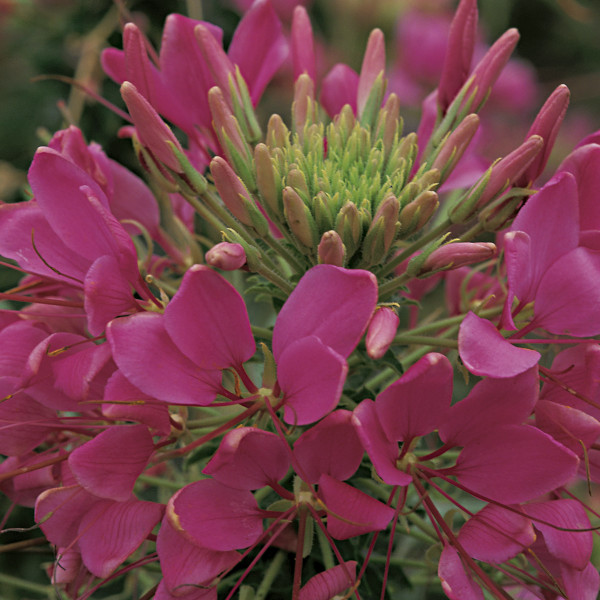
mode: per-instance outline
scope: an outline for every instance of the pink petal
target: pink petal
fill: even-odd
[[[357,561],[347,561],[314,576],[301,588],[299,595],[299,600],[330,600],[335,597],[343,594],[356,583],[356,573]]]
[[[355,408],[352,420],[362,444],[370,458],[377,473],[385,483],[392,485],[407,485],[412,482],[412,476],[396,467],[396,463],[399,453],[397,442],[388,439],[378,418],[376,403],[366,398]]]
[[[412,366],[395,382],[378,395],[375,402],[377,414],[387,439],[395,441],[407,441],[434,431],[443,421],[451,403],[453,372],[452,366],[445,356],[437,353],[429,353]]]
[[[169,404],[207,405],[212,403],[220,386],[221,376],[220,371],[206,371],[196,365],[178,349],[165,330],[163,316],[150,313],[143,313],[130,317],[113,320],[107,329],[107,335],[113,351],[114,360],[127,379],[145,393]]]
[[[68,547],[76,540],[80,522],[83,517],[99,499],[86,491],[79,485],[49,489],[41,493],[37,500],[35,508],[35,519],[46,537],[51,543],[59,547]]]
[[[152,502],[145,502],[134,499],[123,502],[117,502],[106,500],[98,502],[83,516],[79,528],[79,545],[83,562],[90,572],[99,577],[106,577],[122,563],[139,547],[161,518],[164,510],[163,505]]]
[[[307,73],[312,80],[316,82],[316,67],[313,34],[309,16],[306,10],[303,6],[298,5],[294,8],[291,32],[291,52],[293,61],[294,75],[295,80],[303,73]]]
[[[579,600],[596,600],[600,589],[600,575],[596,567],[590,562],[583,570],[571,569],[563,565],[561,569],[563,583],[567,594],[568,598],[576,598]]]
[[[159,531],[156,544],[165,584],[170,591],[178,597],[184,595],[189,587],[189,593],[194,592],[195,586],[207,585],[222,572],[236,564],[240,559],[240,554],[234,550],[223,552],[207,549],[192,543],[183,535],[175,530],[171,525],[168,518],[164,518]]]
[[[542,400],[537,403],[535,413],[537,427],[549,434],[555,439],[583,459],[584,450],[582,445],[589,449],[600,435],[600,422],[585,412],[572,407]]]
[[[228,50],[228,54],[233,63],[237,64],[248,86],[253,104],[257,104],[265,87],[288,55],[288,45],[282,30],[282,26],[270,2],[266,0],[255,0],[250,9],[244,16],[237,27]],[[260,39],[262,43],[255,43]]]
[[[155,594],[152,600],[217,600],[217,589],[215,585],[209,589],[199,588],[192,588],[192,592],[184,593],[177,592],[172,594],[169,590],[164,579],[159,584]]]
[[[469,312],[461,324],[458,339],[460,357],[469,371],[476,375],[500,378],[515,376],[535,366],[540,358],[540,354],[533,350],[518,347],[505,340],[502,336],[490,322],[477,316],[473,312]]]
[[[97,336],[103,333],[108,322],[119,315],[135,311],[137,305],[132,295],[131,285],[124,276],[120,273],[116,259],[110,255],[106,255],[97,259],[92,265],[85,276],[84,285],[84,302],[85,310],[88,316],[88,329],[92,335]]]
[[[577,456],[547,435],[531,426],[519,425],[507,425],[481,432],[481,437],[469,442],[459,456],[455,467],[450,470],[464,486],[490,499],[507,504],[515,504],[527,501],[549,492],[566,483],[576,473],[579,462]]]
[[[464,446],[471,440],[479,436],[481,432],[500,425],[521,424],[532,412],[537,400],[539,383],[537,368],[533,368],[513,377],[499,379],[489,378],[477,383],[467,397],[461,400],[452,406],[445,421],[439,428],[439,435],[445,443],[453,445]]]
[[[262,518],[259,513],[256,501],[250,491],[234,489],[213,480],[205,479],[186,486],[176,494],[167,512],[172,525],[177,524],[177,528],[185,534],[189,540],[196,544],[213,550],[226,551],[249,547],[259,540],[263,532]]]
[[[352,412],[345,410],[337,410],[303,433],[294,444],[294,455],[308,479],[308,483],[316,483],[322,474],[326,474],[340,481],[347,479],[353,475],[360,465],[364,451],[357,434],[352,423]]]
[[[358,114],[362,116],[363,111],[365,107],[373,86],[378,76],[382,73],[385,77],[385,42],[383,32],[378,29],[374,29],[370,34],[362,64],[357,89],[357,108]]]
[[[276,434],[251,427],[241,427],[228,432],[223,438],[216,452],[203,470],[203,473],[210,475],[216,480],[223,484],[237,489],[250,490],[255,490],[276,482],[283,478],[287,472],[290,463],[289,452],[285,443]]]
[[[593,546],[593,532],[589,530],[591,526],[586,512],[579,501],[568,499],[561,499],[544,502],[529,504],[523,507],[526,514],[533,519],[534,526],[542,532],[547,547],[553,556],[576,569],[583,570],[590,560]],[[565,531],[560,529],[582,530],[587,529],[589,531]],[[543,521],[550,524],[539,522]]]
[[[445,544],[440,559],[438,569],[438,575],[440,579],[443,590],[450,600],[485,600],[481,589],[474,581],[471,575],[466,571],[464,566],[456,549],[448,544]]]
[[[385,529],[394,515],[394,509],[382,503],[361,491],[324,474],[319,481],[319,492],[328,510],[327,523],[327,530],[334,539],[341,540],[371,532]]]
[[[310,335],[289,345],[283,352],[278,362],[277,373],[278,382],[284,395],[284,419],[287,424],[303,425],[314,422],[326,415],[336,407],[341,396],[348,368],[345,359],[329,347],[323,344],[319,338]]]
[[[284,349],[294,341],[312,335],[317,336],[325,344],[346,358],[354,349],[365,331],[376,304],[378,292],[376,278],[370,272],[356,269],[351,270],[329,265],[318,265],[311,268],[302,278],[280,311],[273,331],[273,352],[277,362]]]
[[[123,426],[111,427],[76,449],[69,455],[69,465],[79,483],[88,491],[100,497],[123,501],[129,499],[138,476],[143,472],[154,449],[152,437],[145,425]]]
[[[220,275],[206,266],[195,265],[186,272],[178,292],[173,298],[165,310],[165,324],[167,331],[179,349],[203,369],[220,369],[239,366],[254,355],[256,348],[244,302],[235,288]]]
[[[530,520],[525,516],[490,503],[464,524],[459,533],[458,540],[470,556],[476,559],[490,563],[502,563],[512,558],[529,546],[535,541],[535,534]]]
[[[143,393],[126,379],[122,372],[117,370],[110,378],[106,384],[104,398],[105,402],[102,406],[102,412],[105,416],[120,420],[133,420],[146,425],[161,435],[168,435],[171,430],[171,426],[168,406]]]
[[[538,289],[534,309],[534,322],[551,333],[573,335],[582,337],[600,334],[600,305],[597,301],[600,291],[600,254],[582,247],[578,247],[560,258],[546,271]]]

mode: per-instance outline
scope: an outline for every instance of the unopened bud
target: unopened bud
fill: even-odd
[[[291,187],[302,197],[305,202],[309,202],[308,201],[310,197],[310,193],[306,179],[305,174],[299,169],[295,168],[291,168],[288,172],[286,177],[286,181],[287,185]]]
[[[346,249],[347,260],[357,251],[362,235],[362,227],[360,215],[356,205],[351,202],[347,202],[340,210],[336,218],[335,229],[340,236]]]
[[[263,143],[259,143],[255,148],[254,154],[257,186],[265,205],[273,217],[281,215],[282,210],[281,191],[276,182],[274,169],[269,150],[267,146]]]
[[[294,80],[305,72],[314,82],[316,79],[316,66],[313,34],[309,16],[306,10],[303,6],[299,5],[294,8],[291,31],[291,53],[293,62]]]
[[[445,141],[443,141],[433,162],[432,167],[438,169],[441,173],[441,181],[445,180],[453,170],[461,158],[471,142],[479,126],[479,117],[475,114],[470,114],[464,119],[453,132],[449,134]]]
[[[246,262],[246,255],[244,249],[241,244],[225,242],[222,242],[212,247],[205,255],[205,260],[208,265],[217,268],[227,271],[237,270],[243,266]]]
[[[289,131],[282,119],[278,114],[273,114],[269,119],[267,127],[266,144],[272,149],[277,147],[280,148],[285,148],[289,138]]]
[[[525,139],[538,135],[543,138],[543,149],[515,181],[516,187],[526,187],[536,180],[543,171],[546,165],[567,109],[570,97],[570,92],[567,86],[563,84],[558,86],[546,101],[538,113]]]
[[[309,209],[295,190],[289,186],[284,188],[283,193],[284,214],[289,227],[296,238],[304,247],[314,249],[318,243],[318,236],[316,226]]]
[[[253,171],[253,163],[251,150],[243,135],[238,122],[227,104],[220,88],[214,87],[208,91],[209,104],[213,120],[213,126],[221,145],[224,150],[229,162],[240,176],[249,189],[254,190],[256,186]]]
[[[379,29],[374,29],[371,33],[368,40],[361,68],[358,85],[357,96],[357,112],[362,123],[369,124],[375,123],[373,117],[381,106],[385,89],[384,77],[385,69],[385,42],[383,32]]]
[[[344,266],[345,249],[341,238],[337,232],[333,230],[324,232],[318,247],[318,259],[320,264],[329,264],[340,267]]]
[[[426,259],[421,268],[421,274],[442,270],[453,269],[470,264],[487,260],[496,255],[496,247],[494,243],[476,242],[458,242],[446,244],[433,251]]]
[[[395,93],[391,93],[387,99],[384,107],[380,110],[377,123],[375,129],[375,137],[381,139],[383,143],[384,157],[388,157],[396,136],[402,135],[399,130],[401,122],[399,114],[400,104],[399,100]]]
[[[399,317],[393,309],[388,307],[383,306],[377,308],[374,313],[369,324],[366,336],[366,347],[368,356],[373,359],[379,359],[386,353],[395,337],[399,324]]]
[[[136,129],[140,142],[153,156],[175,172],[182,174],[183,170],[166,141],[171,141],[182,153],[183,150],[177,139],[152,106],[137,90],[135,86],[129,82],[124,82],[121,87],[121,94],[126,104]]]
[[[363,243],[363,255],[373,264],[380,262],[386,255],[395,240],[396,234],[396,224],[398,220],[398,214],[400,205],[396,197],[392,195],[387,197],[380,205],[377,210]]]
[[[438,208],[439,202],[437,193],[431,190],[427,190],[422,192],[411,202],[402,209],[399,216],[399,220],[401,229],[400,231],[401,235],[406,236],[413,234],[423,228]]]
[[[304,131],[305,127],[315,122],[317,117],[315,100],[314,95],[314,85],[313,80],[305,73],[298,77],[294,86],[294,99],[292,105],[292,128],[299,137],[301,144],[304,139]]]
[[[267,235],[269,228],[268,222],[257,207],[252,197],[244,184],[231,167],[223,158],[217,156],[211,161],[210,168],[217,190],[223,202],[234,216],[245,225],[253,227],[261,236]]]

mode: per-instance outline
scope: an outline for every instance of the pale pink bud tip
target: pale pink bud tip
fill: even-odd
[[[399,324],[399,318],[395,311],[388,307],[380,307],[375,312],[370,322],[366,337],[366,347],[368,355],[373,359],[379,359],[387,352],[396,334]]]
[[[496,244],[480,242],[475,243],[467,242],[459,242],[447,244],[435,250],[425,261],[422,268],[422,272],[428,272],[443,269],[452,269],[489,259],[496,255]]]
[[[331,230],[324,233],[318,246],[318,252],[319,262],[322,264],[330,264],[335,266],[342,267],[344,262],[345,253],[345,249],[341,238],[336,231]]]
[[[242,245],[235,243],[221,242],[210,249],[205,255],[205,259],[207,264],[213,267],[228,271],[239,269],[246,263],[246,255]]]

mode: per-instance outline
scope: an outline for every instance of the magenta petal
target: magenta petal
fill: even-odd
[[[458,540],[470,556],[476,559],[490,563],[502,563],[512,558],[534,542],[536,537],[530,520],[525,516],[499,506],[490,504],[485,507],[463,525],[458,536]]]
[[[225,485],[238,489],[252,490],[261,488],[278,481],[284,477],[289,467],[290,461],[289,449],[284,441],[275,434],[252,427],[241,427],[228,432],[223,438],[216,452],[202,472],[210,475],[216,480]]]
[[[79,545],[83,562],[90,572],[99,577],[106,577],[139,547],[162,517],[164,506],[160,504],[133,499],[125,502],[117,502],[106,500],[97,503],[83,516],[79,529]]]
[[[348,66],[339,62],[334,66],[322,80],[320,100],[321,104],[331,118],[339,113],[344,105],[349,104],[355,114],[357,109],[357,95],[359,79],[358,73]]]
[[[378,395],[375,402],[377,414],[387,439],[395,441],[408,441],[415,437],[424,435],[433,431],[443,422],[451,403],[452,391],[453,370],[449,361],[443,354],[429,353],[412,366],[395,382]]]
[[[508,425],[482,432],[480,437],[469,442],[458,457],[457,464],[451,470],[462,484],[475,492],[493,500],[507,504],[516,504],[530,500],[549,492],[564,484],[576,474],[579,461],[577,456],[547,435],[531,426],[521,425]]]
[[[280,311],[273,332],[273,352],[277,362],[285,348],[293,342],[307,336],[316,335],[323,343],[346,358],[353,351],[365,331],[376,304],[378,291],[376,278],[371,272],[356,269],[351,270],[324,264],[312,267],[302,278]]]
[[[220,552],[201,547],[191,542],[173,528],[168,519],[164,517],[159,531],[156,544],[165,583],[169,590],[178,596],[194,590],[198,585],[207,585],[222,572],[236,564],[240,559],[240,553],[233,551]]]
[[[79,484],[71,486],[48,489],[38,496],[35,507],[35,521],[39,524],[41,529],[48,540],[57,547],[68,547],[76,540],[79,524],[81,519],[99,499],[86,491]]]
[[[562,578],[568,598],[576,598],[579,600],[596,600],[600,589],[600,575],[595,565],[589,562],[583,570],[571,569],[564,565],[561,565]]]
[[[335,597],[344,594],[348,588],[352,587],[356,581],[356,573],[357,561],[347,561],[314,576],[300,589],[299,600],[330,600]]]
[[[348,367],[345,359],[313,335],[299,340],[289,345],[282,354],[278,363],[277,374],[278,382],[284,395],[284,419],[287,424],[303,425],[317,421],[335,408],[341,396]]]
[[[600,334],[600,304],[597,300],[600,295],[600,253],[582,247],[578,247],[560,258],[546,272],[539,285],[534,308],[534,322],[551,333],[581,336],[592,336]]]
[[[282,32],[282,26],[269,0],[256,0],[240,22],[236,29],[228,50],[228,54],[233,63],[237,64],[248,86],[253,104],[256,105],[265,87],[288,55],[288,44]],[[262,43],[255,43],[260,39]]]
[[[584,569],[590,560],[593,546],[593,532],[589,530],[591,525],[586,512],[579,501],[568,499],[560,499],[551,501],[529,504],[523,507],[526,514],[533,519],[533,525],[543,533],[546,545],[551,554],[560,560],[578,570]],[[589,531],[565,531],[560,528],[574,530],[587,530]],[[546,522],[540,522],[535,519]]]
[[[154,449],[152,437],[145,425],[124,426],[111,427],[76,449],[71,453],[68,460],[69,466],[79,483],[88,491],[100,497],[123,501],[129,499],[138,476],[143,472]]]
[[[340,540],[375,531],[380,531],[386,528],[394,514],[394,509],[349,485],[324,474],[319,481],[319,493],[325,504],[328,512],[327,521],[327,530],[333,538]]]
[[[375,401],[366,399],[355,408],[352,420],[362,444],[370,458],[377,473],[386,484],[406,486],[413,481],[410,474],[400,470],[395,466],[399,453],[397,441],[390,441],[387,437],[378,418]]]
[[[584,450],[582,445],[588,448],[600,437],[600,422],[589,414],[570,406],[565,406],[552,402],[542,400],[537,403],[535,412],[536,420],[536,426],[548,434],[582,458]]]
[[[188,593],[177,591],[171,594],[163,578],[160,582],[153,597],[153,600],[218,600],[217,595],[217,590],[216,586],[207,589],[194,587]]]
[[[536,351],[515,346],[506,340],[502,336],[490,322],[477,316],[473,312],[469,312],[461,324],[458,339],[460,357],[469,371],[476,375],[500,378],[514,376],[520,374],[536,365],[541,355]]]
[[[316,483],[322,474],[326,474],[340,481],[347,479],[353,475],[359,467],[364,454],[364,450],[352,423],[352,412],[345,410],[337,410],[303,433],[294,444],[294,455],[309,483]]]
[[[481,588],[476,584],[471,576],[466,571],[459,555],[456,549],[448,544],[446,544],[443,550],[439,561],[438,574],[444,592],[450,600],[485,600]]]
[[[190,540],[199,545],[213,550],[226,551],[249,547],[259,540],[263,532],[262,518],[259,513],[256,501],[250,491],[235,489],[208,478],[186,486],[176,494],[168,510],[169,518],[172,524],[177,523],[179,528]]]
[[[165,310],[165,326],[170,336],[181,351],[203,369],[221,369],[238,366],[252,357],[256,349],[244,301],[235,288],[220,275],[206,266],[196,265],[188,270],[178,291]]]
[[[452,406],[445,421],[439,428],[439,435],[444,442],[451,445],[465,446],[469,441],[479,436],[481,432],[493,427],[512,424],[521,424],[532,412],[537,400],[539,383],[537,368],[535,367],[513,377],[500,379],[488,378],[476,384],[466,398],[461,400]]]
[[[170,404],[207,405],[213,402],[221,382],[221,373],[217,371],[208,371],[201,369],[180,351],[168,335],[164,327],[164,317],[158,314],[144,313],[130,317],[113,320],[107,329],[107,335],[113,351],[114,360],[127,379],[144,392],[149,395]]]
[[[171,432],[171,426],[168,406],[146,395],[126,379],[122,372],[117,370],[113,374],[108,381],[105,388],[104,401],[102,408],[103,415],[118,420],[133,420],[146,425],[160,434],[166,436]]]

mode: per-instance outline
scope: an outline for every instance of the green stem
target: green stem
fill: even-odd
[[[461,235],[458,241],[461,242],[466,242],[470,241],[485,230],[483,226],[480,222],[478,222],[468,230]]]
[[[279,550],[270,563],[266,571],[264,572],[262,581],[256,592],[253,600],[265,600],[273,583],[280,571],[286,558],[286,552]]]
[[[321,551],[322,560],[326,570],[334,567],[335,563],[334,556],[328,541],[321,529],[317,527],[317,537],[319,542],[319,546]]]
[[[379,300],[381,301],[392,294],[398,290],[408,281],[413,278],[405,273],[379,286]]]
[[[409,345],[418,344],[427,344],[428,346],[435,347],[458,348],[458,341],[453,339],[445,339],[438,337],[434,337],[414,335],[407,335],[403,334],[398,336],[393,340],[395,344]]]
[[[272,330],[262,327],[251,325],[251,329],[254,336],[259,338],[268,340],[272,340],[273,334]]]
[[[43,585],[23,580],[17,577],[2,573],[0,573],[0,583],[25,590],[43,595],[50,599],[54,597],[54,590],[52,586]]]
[[[303,273],[307,270],[306,266],[301,264],[293,254],[278,240],[269,235],[262,239],[280,256],[281,256],[296,273]]]

